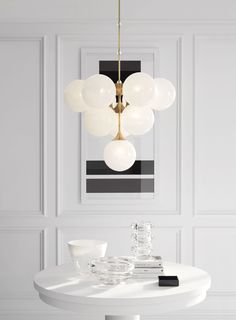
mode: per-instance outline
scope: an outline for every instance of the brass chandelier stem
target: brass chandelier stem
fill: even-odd
[[[117,51],[118,59],[118,80],[116,85],[118,98],[117,110],[118,112],[118,132],[115,138],[115,140],[124,140],[124,137],[122,136],[121,129],[121,114],[124,108],[122,104],[122,91],[121,72],[121,31],[120,4],[120,0],[118,0],[118,24],[117,22],[118,28],[118,53]]]
[[[118,0],[118,83],[122,82],[121,81],[121,63],[120,59],[121,51],[121,20],[120,15],[121,17],[120,12],[120,0]]]

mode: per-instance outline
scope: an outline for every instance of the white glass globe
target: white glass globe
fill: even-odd
[[[130,168],[134,163],[136,159],[136,152],[134,147],[129,141],[125,140],[113,140],[107,144],[104,150],[104,160],[107,166],[111,169],[115,171],[124,171]]]
[[[156,110],[160,111],[164,110],[168,108],[174,103],[176,96],[176,91],[174,86],[169,80],[162,78],[156,78],[155,80],[154,78],[155,86],[155,95],[153,100],[150,104],[150,107]]]
[[[153,127],[154,121],[154,114],[152,110],[150,108],[146,107],[140,107],[129,105],[129,106],[125,108],[122,114],[123,116],[123,125],[126,131],[127,130],[130,134],[135,135],[141,135],[147,133]]]
[[[125,100],[130,104],[132,104],[138,106],[145,106],[154,98],[155,88],[155,84],[153,78],[148,75],[148,74],[140,72],[136,73],[134,73],[129,76],[125,81],[123,85],[123,95]]]
[[[65,103],[72,111],[77,112],[82,112],[88,109],[88,107],[84,101],[83,97],[82,96],[82,91],[84,84],[84,80],[75,80],[73,81],[67,85],[64,91],[64,99]]]
[[[110,134],[113,138],[114,137],[117,135],[118,131],[118,113],[115,113],[115,117],[114,121],[115,119],[114,125],[111,131],[110,130]],[[123,113],[121,113],[121,132],[124,138],[128,136],[129,136],[129,132],[124,128],[123,123]]]
[[[93,135],[96,136],[103,136],[108,135],[111,131],[114,125],[114,123],[116,119],[116,115],[114,111],[111,108],[107,107],[108,108],[99,109],[89,108],[84,114],[84,120],[85,126],[88,132]]]
[[[116,89],[114,84],[112,80],[108,77],[104,75],[100,74],[90,76],[86,81],[85,79],[84,87],[82,93],[82,95],[86,104],[87,104],[91,107],[98,108],[102,108],[107,107],[111,104],[112,104],[115,98],[116,93]]]

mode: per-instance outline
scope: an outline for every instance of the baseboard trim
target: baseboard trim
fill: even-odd
[[[33,311],[32,310],[28,311],[24,310],[16,311],[17,310],[1,311],[0,309],[0,320],[46,320],[44,319],[51,320],[80,320],[76,314],[55,309],[51,311],[41,311],[37,310]],[[182,312],[166,314],[154,316],[146,316],[142,317],[142,320],[201,320],[236,320],[236,310],[233,312],[224,311],[220,312],[216,312],[215,310],[209,310],[205,312]],[[93,320],[95,320],[89,317],[86,319],[83,316],[83,320]],[[102,320],[102,317],[97,317],[96,320]]]

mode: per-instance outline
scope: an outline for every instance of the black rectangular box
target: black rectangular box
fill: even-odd
[[[179,286],[179,280],[177,276],[161,276],[157,277],[159,278],[159,286]]]

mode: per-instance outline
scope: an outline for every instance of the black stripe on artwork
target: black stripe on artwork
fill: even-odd
[[[118,79],[118,65],[117,61],[105,61],[101,60],[103,61],[99,61],[99,73],[107,76],[112,79],[114,83],[116,83]],[[141,70],[141,61],[130,61],[124,60],[126,61],[121,61],[121,81],[124,82],[128,76],[136,72],[140,72]]]
[[[154,179],[87,179],[86,182],[86,192],[89,193],[153,193],[154,191]]]
[[[114,171],[107,166],[104,161],[96,160],[89,160],[87,161],[86,162],[86,174],[89,175],[137,175],[137,174],[141,175],[145,175],[150,174],[150,175],[154,174],[154,160],[136,160],[132,167],[127,170],[118,172],[119,171]]]

